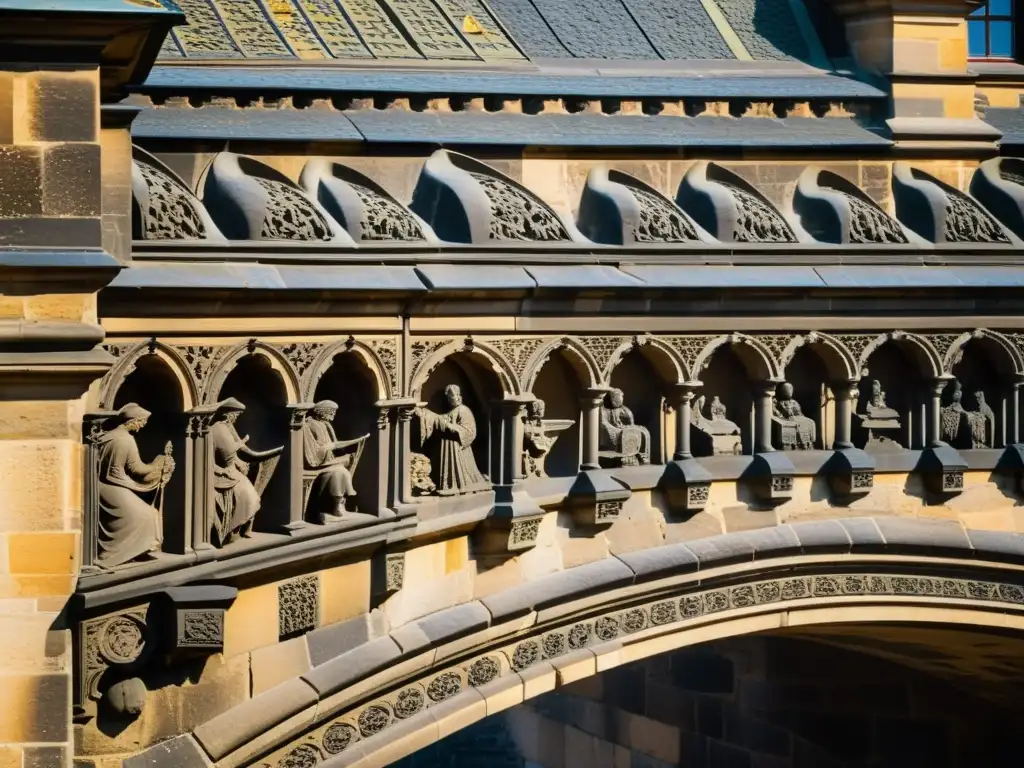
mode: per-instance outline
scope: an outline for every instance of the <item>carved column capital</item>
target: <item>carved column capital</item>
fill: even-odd
[[[581,407],[584,409],[600,407],[603,403],[606,395],[610,391],[611,387],[596,387],[584,389],[579,399]]]
[[[309,412],[315,405],[311,403],[297,403],[295,404],[288,404],[286,407],[289,413],[289,428],[294,431],[301,429]]]

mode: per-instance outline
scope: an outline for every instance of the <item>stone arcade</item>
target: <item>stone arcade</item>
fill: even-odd
[[[0,1],[0,377],[0,767],[260,767],[450,765],[852,766],[1010,764],[1024,672],[1024,299],[1023,66],[967,61],[968,5],[815,0],[116,0]],[[854,694],[844,669],[876,686]]]

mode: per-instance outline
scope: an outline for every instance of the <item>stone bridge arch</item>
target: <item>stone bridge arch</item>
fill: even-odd
[[[887,624],[928,627],[971,627],[1024,639],[1024,539],[1021,535],[968,529],[955,522],[878,517],[806,522],[712,537],[631,552],[556,573],[424,617],[347,648],[298,675],[179,736],[126,761],[125,766],[318,766],[383,766],[482,719],[531,698],[624,664],[707,641],[797,627],[810,632],[819,627],[869,627]]]

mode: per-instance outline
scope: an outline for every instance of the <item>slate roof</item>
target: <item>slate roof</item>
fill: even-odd
[[[1024,109],[1017,107],[1000,108],[990,107],[985,110],[984,116],[985,122],[999,130],[1002,134],[999,144],[1006,149],[1012,147],[1018,149],[1024,145]]]

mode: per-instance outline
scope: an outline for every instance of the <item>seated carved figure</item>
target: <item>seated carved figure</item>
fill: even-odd
[[[632,411],[624,405],[622,390],[612,389],[607,393],[605,405],[601,410],[601,423],[599,445],[602,459],[610,463],[632,466],[650,463],[650,435],[647,428],[636,424]]]
[[[773,407],[772,419],[775,444],[783,450],[810,450],[815,447],[816,433],[816,425],[813,420],[803,415],[802,408],[793,396],[793,385],[784,381],[779,388]]]
[[[347,500],[356,495],[352,477],[369,434],[352,440],[338,440],[332,423],[337,413],[338,404],[329,400],[317,402],[303,422],[303,451],[306,470],[303,481],[310,483],[306,508],[315,521],[323,523],[339,521],[346,510]]]
[[[694,402],[691,413],[691,422],[695,428],[705,435],[706,442],[710,444],[710,454],[715,455],[740,455],[742,451],[742,444],[741,431],[739,426],[726,418],[727,409],[718,396],[714,396],[710,407],[711,419],[705,418],[704,411],[706,397],[702,395]]]
[[[560,433],[574,424],[574,420],[557,420],[545,419],[545,402],[539,399],[530,402],[527,407],[527,415],[524,426],[523,471],[525,477],[547,477],[545,469],[545,460],[555,444]]]
[[[885,394],[878,379],[873,379],[870,384],[871,390],[865,405],[865,412],[855,414],[866,434],[865,443],[865,450],[886,451],[899,450],[903,447],[898,438],[901,427],[899,413],[886,404]]]
[[[255,451],[248,446],[249,437],[239,437],[234,424],[246,406],[233,397],[219,403],[209,435],[214,456],[213,483],[216,500],[216,518],[213,522],[215,539],[222,547],[237,536],[248,537],[251,533],[256,514],[261,505],[261,495],[268,483],[284,446],[264,451]],[[250,467],[249,461],[261,463],[254,483],[249,477]]]
[[[99,524],[97,563],[105,567],[113,567],[147,556],[160,550],[163,537],[161,515],[162,493],[175,468],[169,443],[164,453],[150,463],[142,462],[134,434],[145,426],[150,413],[133,402],[121,408],[110,420],[111,428],[96,439],[98,464]],[[140,494],[154,493],[153,503],[146,502]]]

